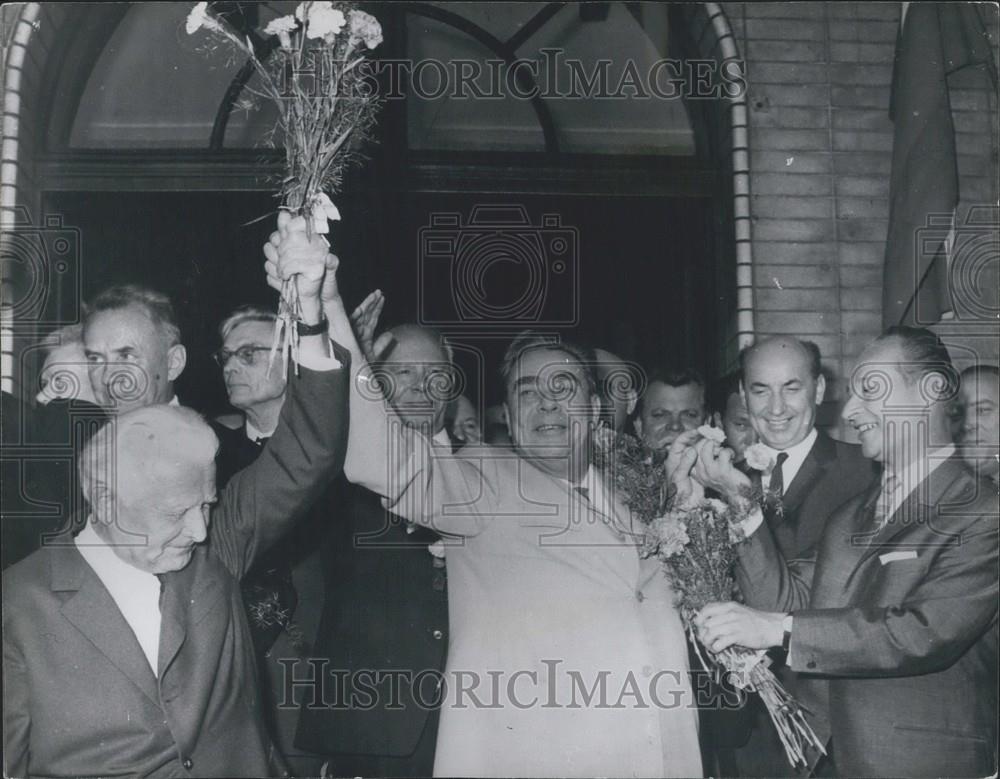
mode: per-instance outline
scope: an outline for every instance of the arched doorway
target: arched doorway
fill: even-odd
[[[536,238],[549,227],[576,229],[580,253],[576,287],[549,295],[571,309],[542,322],[646,363],[664,358],[696,363],[710,374],[728,368],[752,329],[745,103],[740,95],[682,102],[691,140],[687,153],[633,153],[638,146],[572,126],[581,117],[556,116],[545,98],[522,101],[510,113],[534,123],[537,144],[462,143],[460,131],[441,141],[440,122],[419,124],[404,100],[388,103],[383,119],[383,135],[368,168],[351,179],[345,197],[351,217],[368,228],[341,235],[344,257],[362,257],[344,283],[356,298],[375,285],[391,288],[403,304],[391,317],[430,319],[413,293],[423,280],[432,292],[442,284],[418,276],[428,266],[417,257],[417,236],[441,213],[471,219],[476,207],[520,205]],[[255,252],[266,229],[243,226],[270,208],[277,157],[247,146],[258,126],[246,114],[234,123],[229,108],[239,102],[238,63],[219,80],[226,96],[211,105],[212,131],[194,139],[163,137],[161,147],[98,132],[102,121],[125,110],[122,99],[94,99],[98,80],[115,77],[106,53],[141,37],[143,6],[25,5],[7,61],[19,62],[20,79],[4,79],[21,98],[12,185],[5,166],[3,213],[12,221],[14,205],[26,206],[27,219],[56,214],[81,227],[81,259],[87,271],[75,280],[53,285],[44,315],[15,317],[17,332],[27,341],[72,309],[72,296],[86,297],[103,284],[137,277],[160,284],[205,310],[190,325],[206,341],[193,351],[208,354],[212,321],[226,305],[259,294],[232,282],[237,277],[256,278]],[[655,19],[638,4],[536,4],[511,34],[503,35],[504,19],[467,19],[473,5],[404,3],[378,7],[387,28],[387,56],[403,53],[435,23],[508,60],[534,39],[536,48],[545,48],[544,32],[558,22],[613,40],[627,33],[653,49],[646,55],[723,64],[739,61],[723,10],[716,3],[671,5],[664,19]],[[198,221],[207,212],[215,213],[215,239],[206,245]],[[640,120],[611,122],[617,135],[644,128]],[[509,311],[520,293],[507,289],[498,310]],[[160,91],[166,103],[174,91],[164,78]],[[212,403],[220,400],[218,391],[202,390]],[[500,339],[511,333],[501,328],[492,332]],[[507,135],[517,122],[505,117]],[[182,19],[188,4],[175,4]]]

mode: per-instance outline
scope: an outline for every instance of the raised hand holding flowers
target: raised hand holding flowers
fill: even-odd
[[[264,36],[277,38],[279,45],[257,51],[251,39],[236,34],[225,22],[212,15],[212,3],[198,2],[189,15],[186,28],[190,35],[202,30],[248,58],[260,77],[256,95],[272,101],[280,113],[274,137],[283,140],[286,164],[281,186],[282,210],[305,219],[306,236],[328,233],[328,221],[341,218],[330,196],[339,191],[346,168],[361,159],[358,151],[373,127],[379,103],[371,80],[362,66],[368,53],[382,42],[382,30],[376,18],[355,8],[351,3],[320,1],[299,3],[294,13],[271,20],[263,29]],[[297,360],[297,338],[295,324],[301,317],[299,289],[293,276],[283,278],[273,356],[280,345],[285,359]]]

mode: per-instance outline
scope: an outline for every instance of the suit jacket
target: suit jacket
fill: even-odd
[[[509,449],[469,446],[452,455],[435,452],[424,436],[389,423],[381,405],[361,399],[351,414],[365,415],[365,446],[356,448],[352,439],[345,475],[385,496],[390,510],[447,536],[450,633],[434,773],[439,776],[701,776],[697,721],[690,686],[685,635],[667,582],[655,560],[641,559],[623,507],[606,517],[563,481],[544,473]],[[639,697],[624,693],[635,686]]]
[[[795,612],[788,663],[800,675],[797,696],[816,716],[810,718],[821,739],[832,738],[838,772],[847,775],[892,776],[983,776],[995,772],[998,581],[998,504],[996,490],[967,471],[957,456],[941,464],[903,503],[883,530],[875,532],[874,512],[879,485],[844,505],[831,516],[815,556],[789,564],[783,560],[769,532],[763,527],[741,547],[737,576],[750,605],[767,610]]]
[[[69,518],[79,515],[86,517],[75,459],[93,433],[103,425],[106,416],[98,406],[85,401],[54,401],[44,406],[31,406],[3,392],[2,429],[3,458],[0,464],[0,492],[3,496],[0,550],[0,566],[4,569],[26,557],[69,527]]]
[[[3,583],[5,772],[17,776],[143,775],[158,776],[260,776],[273,772],[272,749],[262,724],[254,656],[238,581],[260,552],[284,532],[342,464],[346,431],[347,369],[318,374],[301,367],[299,378],[291,377],[279,427],[258,461],[231,479],[212,514],[208,538],[184,569],[164,575],[158,669],[154,676],[135,637],[111,597],[67,535],[63,544],[43,548],[5,572]]]
[[[795,477],[788,486],[782,498],[782,515],[772,517],[770,522],[776,543],[786,559],[795,559],[816,545],[822,536],[826,520],[835,509],[852,497],[866,491],[873,483],[876,473],[873,463],[861,454],[860,446],[837,441],[821,431],[817,431],[818,435]]]
[[[339,484],[335,500],[338,514],[325,554],[326,600],[313,655],[327,664],[327,674],[347,672],[344,684],[322,688],[328,706],[302,705],[295,746],[322,754],[346,753],[401,757],[412,755],[427,728],[437,728],[438,708],[417,704],[407,677],[386,675],[379,685],[358,672],[408,670],[415,676],[422,671],[432,672],[421,699],[427,702],[444,666],[448,637],[448,614],[445,570],[427,548],[440,537],[425,527],[412,528],[383,507],[377,494],[346,482]],[[363,692],[366,683],[378,691],[373,706],[364,706],[371,697]],[[428,775],[432,769],[429,759],[426,765],[413,767],[416,775]],[[394,691],[399,707],[389,706]],[[333,760],[330,767],[337,773],[337,761]]]

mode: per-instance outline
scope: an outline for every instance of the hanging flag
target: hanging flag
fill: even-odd
[[[883,325],[933,323],[951,308],[947,277],[946,238],[952,230],[959,189],[954,129],[946,75],[961,68],[985,62],[992,64],[988,40],[973,3],[919,3],[908,3],[896,47],[890,113],[894,125],[889,224],[885,254],[883,306]]]

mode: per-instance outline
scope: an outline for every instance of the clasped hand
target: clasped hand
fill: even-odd
[[[695,429],[681,434],[669,448],[666,466],[669,481],[676,490],[678,506],[686,506],[698,502],[704,495],[705,488],[711,488],[735,505],[741,504],[751,485],[748,477],[733,466],[733,451],[715,441],[705,438]]]
[[[278,214],[278,229],[272,233],[264,248],[266,260],[265,267],[268,285],[281,292],[285,281],[295,277],[303,318],[307,321],[317,321],[322,307],[340,297],[335,274],[339,265],[338,257],[330,253],[326,240],[319,234],[308,235],[305,217],[291,217],[288,212],[283,211]]]

